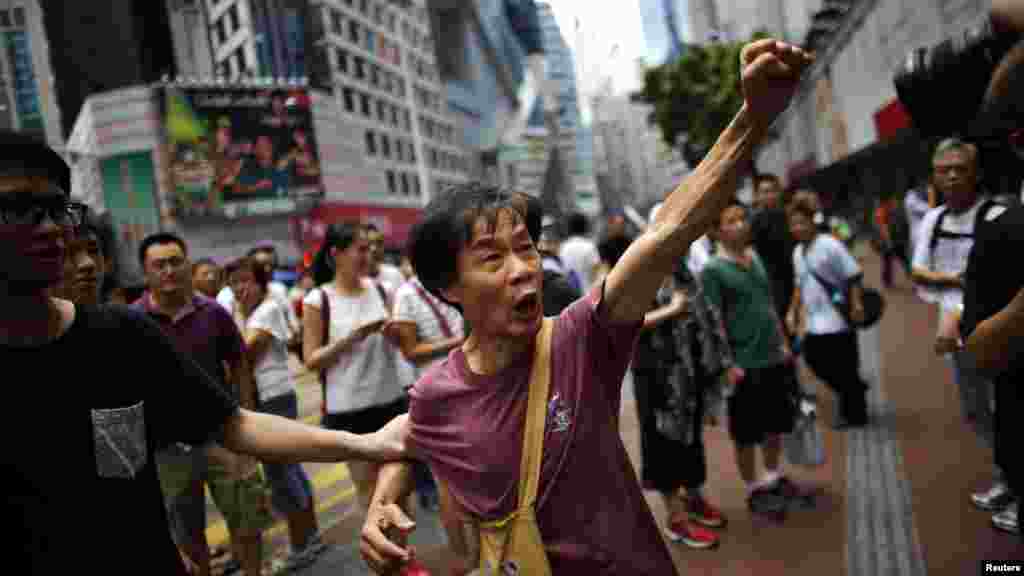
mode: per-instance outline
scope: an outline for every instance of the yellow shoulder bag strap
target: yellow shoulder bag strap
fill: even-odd
[[[550,388],[551,340],[555,322],[553,318],[545,318],[537,338],[529,385],[529,391],[518,492],[519,497],[518,510],[502,520],[480,524],[480,574],[508,575],[551,576],[551,571],[535,515],[535,504],[538,493],[548,393]]]

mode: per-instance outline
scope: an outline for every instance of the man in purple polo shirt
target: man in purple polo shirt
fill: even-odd
[[[262,496],[257,463],[250,458],[232,454],[216,443],[203,446],[176,445],[157,455],[159,474],[171,517],[172,531],[179,543],[204,574],[209,572],[209,550],[205,535],[205,506],[204,481],[209,485],[211,494],[227,522],[235,558],[247,574],[259,576],[261,568],[261,533],[270,518]],[[175,235],[163,233],[146,237],[139,247],[139,258],[146,277],[148,290],[134,306],[155,321],[172,340],[180,353],[192,359],[246,409],[255,409],[255,386],[244,353],[244,342],[231,315],[215,301],[194,293],[186,243]]]
[[[799,48],[769,39],[748,44],[742,53],[744,105],[696,170],[668,197],[651,227],[632,243],[605,278],[555,319],[551,343],[551,378],[535,516],[553,574],[660,576],[677,572],[645,499],[619,434],[620,388],[649,304],[665,278],[735,193],[737,179],[778,114],[786,107],[811,57]],[[398,417],[392,429],[404,441],[409,456],[424,460],[449,489],[451,499],[442,498],[443,507],[472,522],[499,520],[515,509],[534,340],[543,319],[541,260],[535,246],[541,227],[540,212],[528,197],[473,184],[456,187],[432,200],[413,234],[411,256],[417,276],[427,290],[458,307],[473,329],[465,343],[432,368],[411,389],[409,414]],[[392,571],[412,554],[384,536],[392,527],[409,528],[413,524],[398,507],[411,490],[407,465],[399,463],[382,467],[363,531],[361,553],[373,569],[381,573]],[[463,556],[464,570],[476,562],[458,530],[449,530],[453,549]]]

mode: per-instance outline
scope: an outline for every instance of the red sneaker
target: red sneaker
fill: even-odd
[[[691,548],[698,549],[710,549],[716,547],[719,543],[719,537],[714,532],[688,521],[685,517],[679,516],[670,519],[669,526],[665,531],[673,543],[682,543]]]
[[[686,498],[687,509],[690,520],[709,528],[720,528],[724,527],[726,523],[726,519],[720,510],[709,504],[703,497],[698,496]]]

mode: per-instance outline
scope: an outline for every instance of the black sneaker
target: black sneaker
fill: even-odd
[[[775,486],[770,487],[759,487],[753,490],[748,497],[747,502],[749,508],[753,513],[767,516],[780,521],[784,518],[787,505],[786,499],[780,494]]]
[[[788,477],[782,476],[774,486],[774,490],[783,498],[788,502],[795,502],[805,508],[813,508],[815,505],[815,495],[809,490],[791,481]]]

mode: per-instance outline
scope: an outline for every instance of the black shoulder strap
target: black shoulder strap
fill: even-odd
[[[937,243],[940,238],[953,239],[973,239],[977,230],[985,223],[985,219],[991,209],[996,206],[1002,206],[1002,204],[993,199],[989,198],[984,200],[977,210],[971,232],[966,234],[946,231],[941,229],[941,225],[945,216],[947,215],[948,209],[944,208],[937,221],[931,239],[930,252],[933,252]]]

